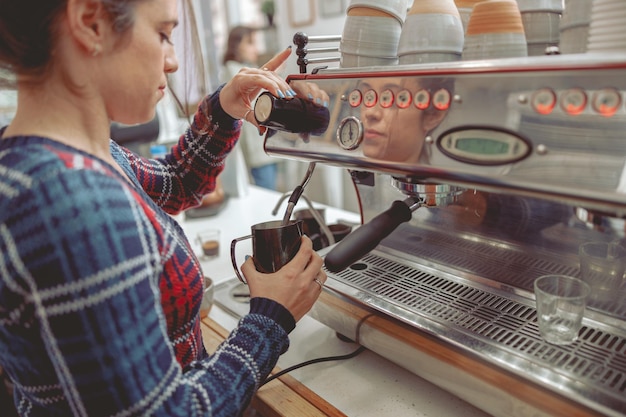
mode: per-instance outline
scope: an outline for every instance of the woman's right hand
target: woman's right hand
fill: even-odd
[[[241,270],[247,281],[251,297],[262,297],[274,300],[282,305],[293,315],[294,319],[298,321],[311,309],[321,292],[322,286],[315,280],[319,280],[322,284],[328,279],[322,268],[323,260],[313,249],[311,240],[303,235],[300,248],[294,258],[277,272],[266,274],[257,271],[251,257],[241,266]]]

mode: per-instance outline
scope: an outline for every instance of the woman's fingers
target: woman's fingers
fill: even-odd
[[[280,52],[270,59],[268,62],[261,66],[261,69],[265,70],[274,71],[278,70],[286,61],[291,54],[292,48],[290,45],[289,47]]]

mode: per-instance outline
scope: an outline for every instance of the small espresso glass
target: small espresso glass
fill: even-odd
[[[564,275],[544,275],[534,280],[534,290],[536,298],[537,316],[539,329],[541,336],[546,342],[557,345],[566,345],[574,342],[578,338],[578,334],[582,325],[582,320],[590,290],[589,285],[577,278]]]
[[[213,259],[219,256],[220,244],[220,229],[206,229],[198,232],[197,237],[197,241],[200,246],[201,254],[201,260],[208,260]]]
[[[598,303],[613,302],[617,302],[620,292],[620,288],[624,281],[624,274],[626,271],[626,249],[617,243],[613,242],[587,242],[580,245],[579,249],[580,267],[580,277],[591,287],[590,302],[591,306]]]

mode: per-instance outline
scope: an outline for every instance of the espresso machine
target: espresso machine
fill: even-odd
[[[357,192],[362,224],[342,241],[321,250],[329,279],[311,315],[336,331],[495,416],[626,416],[626,283],[600,301],[589,302],[577,342],[557,347],[540,338],[532,283],[539,276],[549,274],[579,275],[578,246],[587,241],[624,241],[626,211],[626,54],[580,54],[360,68],[321,66],[307,58],[307,35],[297,34],[300,73],[289,76],[287,81],[313,83],[330,95],[327,129],[310,134],[270,129],[265,139],[265,152],[278,157],[342,167],[349,171]]]

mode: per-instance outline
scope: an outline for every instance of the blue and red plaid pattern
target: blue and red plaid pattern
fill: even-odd
[[[167,157],[161,160],[143,159],[111,141],[111,153],[133,184],[107,163],[71,147],[40,137],[16,137],[0,139],[0,365],[14,383],[16,406],[21,416],[155,416],[238,416],[288,345],[287,334],[295,324],[287,309],[268,299],[252,299],[251,310],[213,356],[208,356],[202,344],[198,311],[202,295],[203,272],[180,226],[168,215],[198,204],[204,194],[213,190],[226,156],[236,142],[241,122],[230,117],[221,109],[218,92],[202,102],[192,124]]]

